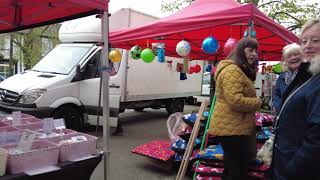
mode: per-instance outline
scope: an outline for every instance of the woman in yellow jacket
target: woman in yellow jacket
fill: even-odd
[[[209,134],[218,137],[224,151],[224,171],[222,176],[222,180],[244,180],[248,179],[247,174],[248,163],[250,160],[249,152],[253,152],[249,145],[252,144],[252,136],[255,130],[255,111],[261,107],[261,100],[257,98],[253,81],[255,81],[256,75],[256,67],[258,43],[255,39],[244,37],[238,43],[236,47],[226,60],[221,61],[218,66],[215,76],[216,88],[215,92],[216,96],[216,101],[209,129]]]

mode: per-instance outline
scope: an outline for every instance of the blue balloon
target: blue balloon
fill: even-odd
[[[211,64],[210,64],[206,67],[205,71],[207,72],[211,72],[212,68]]]
[[[208,37],[207,38],[203,40],[202,45],[202,50],[207,53],[209,54],[213,54],[216,53],[219,47],[219,43],[218,42],[214,37],[210,36]]]

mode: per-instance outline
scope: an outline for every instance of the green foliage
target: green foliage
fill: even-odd
[[[26,69],[30,69],[31,68],[39,61],[43,51],[42,44],[42,38],[47,38],[51,39],[51,43],[53,43],[53,47],[59,42],[58,37],[58,25],[50,25],[52,26],[47,26],[36,28],[26,30],[15,33],[13,33],[13,40],[14,44],[18,47],[21,53],[23,58],[22,61]]]
[[[304,3],[300,1],[294,0],[283,0],[281,1],[270,1],[259,5],[258,7],[262,10],[270,17],[280,24],[284,25],[286,27],[290,30],[292,31],[299,30],[305,22],[309,19],[315,18],[319,17],[320,10],[319,9],[319,4],[317,3]]]
[[[169,2],[166,2],[169,0],[162,0],[162,3],[161,8],[163,12],[172,12],[182,9],[184,6],[189,4],[192,3],[193,0],[177,0]]]
[[[319,3],[313,3],[295,0],[236,0],[240,3],[253,3],[261,10],[265,13],[275,21],[293,31],[299,30],[304,23],[309,19],[314,18],[319,18],[320,11],[319,7]],[[178,0],[174,1],[168,0],[163,0],[162,11],[165,12],[170,12],[182,9],[185,6],[191,3],[194,0]]]

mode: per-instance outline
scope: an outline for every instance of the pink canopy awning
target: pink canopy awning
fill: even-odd
[[[263,13],[253,4],[241,4],[233,0],[195,0],[191,5],[172,15],[143,26],[119,30],[111,32],[109,40],[113,47],[118,47],[128,49],[135,45],[139,45],[145,48],[147,44],[151,45],[152,42],[164,42],[166,47],[166,56],[178,57],[175,51],[176,44],[183,39],[189,41],[193,48],[188,58],[192,59],[213,60],[226,58],[223,52],[223,47],[228,38],[240,39],[247,28],[250,21],[254,22],[254,28],[257,34],[257,39],[259,42],[259,58],[262,60],[280,60],[283,46],[295,42],[299,42],[298,37],[294,34],[268,17]],[[219,41],[220,47],[217,53],[213,55],[205,54],[201,48],[202,41],[211,34]]]
[[[108,4],[106,0],[1,0],[0,7],[0,33],[4,33],[36,27],[60,22],[77,18],[95,14],[108,8]]]

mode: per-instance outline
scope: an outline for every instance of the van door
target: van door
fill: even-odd
[[[93,55],[89,57],[85,64],[81,66],[81,71],[80,92],[80,100],[83,104],[88,115],[88,123],[93,125],[97,124],[97,115],[102,116],[103,114],[102,110],[103,102],[103,94],[101,91],[100,110],[99,108],[100,86],[101,73],[100,72],[100,54],[101,50],[100,49],[93,54]],[[116,127],[118,122],[118,115],[120,103],[120,95],[121,93],[120,88],[109,88],[109,97],[110,119],[109,117],[111,127]],[[110,80],[117,72],[116,65],[110,62]],[[99,121],[99,125],[103,125],[103,121]],[[102,120],[102,117],[99,118]]]

